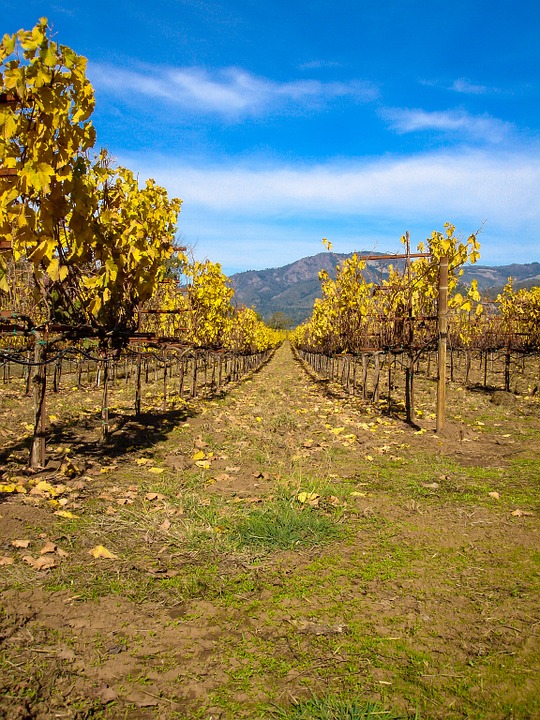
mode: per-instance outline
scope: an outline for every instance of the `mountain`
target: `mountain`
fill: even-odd
[[[321,296],[321,286],[317,274],[322,270],[326,270],[331,277],[335,278],[337,265],[352,255],[329,252],[323,252],[313,256],[306,257],[285,266],[257,271],[248,271],[235,274],[229,277],[235,290],[235,299],[237,304],[255,308],[260,315],[267,321],[273,313],[282,312],[297,325],[311,315],[314,299]],[[463,281],[468,284],[475,278],[481,292],[492,297],[500,291],[509,277],[515,278],[514,288],[540,286],[540,262],[525,264],[514,264],[502,266],[466,266],[464,270]],[[370,282],[380,282],[387,274],[389,261],[369,260],[364,274]],[[357,253],[362,254],[378,255],[383,253]],[[393,265],[398,265],[400,261],[395,261]]]

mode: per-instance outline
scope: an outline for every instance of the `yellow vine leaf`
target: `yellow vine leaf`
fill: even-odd
[[[95,558],[116,559],[118,556],[113,553],[106,548],[102,545],[98,545],[87,552]]]

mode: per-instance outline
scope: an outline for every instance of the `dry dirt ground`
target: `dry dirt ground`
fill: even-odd
[[[106,449],[97,444],[96,399],[66,390],[50,400],[49,464],[44,472],[31,476],[24,466],[31,409],[17,384],[0,390],[0,485],[20,491],[0,493],[0,717],[11,720],[40,719],[294,718],[294,702],[309,697],[338,697],[377,701],[407,718],[540,719],[539,608],[540,545],[539,540],[540,406],[535,397],[510,397],[504,405],[493,405],[490,394],[450,386],[448,423],[444,434],[434,435],[434,382],[418,381],[419,430],[350,397],[306,372],[285,343],[264,368],[223,396],[160,414],[156,410],[136,422],[122,408],[122,389],[117,389],[117,429]]]

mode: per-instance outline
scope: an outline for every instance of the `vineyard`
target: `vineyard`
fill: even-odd
[[[475,281],[468,287],[461,287],[459,281],[463,264],[478,261],[480,247],[475,233],[464,242],[455,236],[455,227],[447,222],[444,232],[434,231],[426,244],[420,243],[417,253],[411,254],[408,234],[401,238],[407,253],[393,258],[394,262],[403,259],[402,270],[390,264],[388,275],[378,286],[364,280],[363,271],[369,258],[354,255],[339,267],[336,280],[331,280],[325,272],[320,274],[323,298],[315,303],[312,317],[292,333],[291,340],[301,358],[310,364],[314,371],[342,384],[353,395],[358,393],[378,404],[383,396],[389,413],[394,409],[392,394],[396,373],[403,372],[405,392],[396,405],[403,406],[408,422],[415,422],[414,395],[414,379],[422,364],[428,378],[432,372],[438,384],[436,409],[438,431],[444,429],[446,376],[453,382],[460,372],[464,385],[472,382],[471,368],[476,365],[483,369],[483,380],[476,383],[487,389],[493,386],[507,392],[512,389],[524,393],[538,392],[538,385],[523,386],[525,359],[536,361],[540,350],[540,287],[513,292],[511,278],[496,302],[482,303]]]
[[[515,291],[510,280],[494,302],[461,281],[463,267],[480,259],[478,232],[464,240],[450,222],[413,250],[408,232],[402,239],[404,252],[383,259],[380,283],[365,281],[365,259],[355,255],[340,264],[335,281],[321,271],[321,295],[310,319],[289,333],[269,329],[251,308],[237,307],[231,286],[218,263],[196,260],[176,239],[181,202],[150,179],[143,183],[96,146],[93,89],[86,76],[86,60],[53,40],[45,18],[31,30],[4,36],[0,48],[0,682],[0,717],[9,720],[118,720],[277,718],[303,720],[388,717],[394,720],[529,720],[540,715],[538,484],[540,477],[540,288]]]

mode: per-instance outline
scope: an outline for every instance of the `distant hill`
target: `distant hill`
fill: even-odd
[[[319,270],[326,270],[330,276],[335,278],[337,265],[352,254],[342,254],[330,252],[323,252],[313,256],[306,257],[285,266],[257,271],[246,271],[229,276],[235,290],[235,299],[238,305],[253,307],[267,321],[273,313],[284,312],[296,325],[310,316],[314,300],[321,295],[321,286],[318,277]],[[536,262],[528,264],[515,264],[493,267],[473,265],[465,268],[463,279],[467,284],[476,278],[480,291],[492,297],[501,291],[509,276],[515,278],[515,288],[540,285],[540,263]],[[367,262],[366,275],[370,282],[380,282],[387,274],[388,261],[371,261]]]

